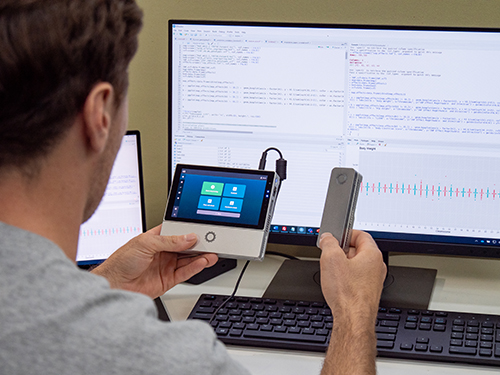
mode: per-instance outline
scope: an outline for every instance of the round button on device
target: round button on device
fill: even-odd
[[[344,184],[346,182],[348,178],[346,174],[342,173],[338,175],[336,179],[339,184]]]
[[[216,239],[216,235],[215,232],[211,231],[210,231],[208,232],[207,232],[205,236],[205,240],[210,243],[211,242],[212,242]]]

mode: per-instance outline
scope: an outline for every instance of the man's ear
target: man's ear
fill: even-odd
[[[111,123],[115,109],[114,102],[114,93],[113,86],[106,82],[100,82],[93,87],[86,99],[82,112],[83,118],[84,132],[87,138],[88,145],[93,151],[102,152],[106,145],[109,135]]]

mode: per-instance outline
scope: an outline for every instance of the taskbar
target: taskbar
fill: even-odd
[[[272,224],[270,230],[271,233],[290,234],[307,235],[309,236],[318,235],[321,228],[317,227],[294,226],[292,225],[276,225]]]

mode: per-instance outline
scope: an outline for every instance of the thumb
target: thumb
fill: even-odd
[[[165,251],[168,252],[181,252],[188,249],[192,247],[196,244],[198,240],[198,236],[194,233],[183,235],[176,235],[166,236],[160,235],[158,237],[161,243],[161,245],[157,252]]]

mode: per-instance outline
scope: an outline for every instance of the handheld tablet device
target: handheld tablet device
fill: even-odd
[[[322,233],[329,232],[337,239],[341,248],[346,252],[349,250],[351,234],[354,220],[356,205],[362,180],[362,176],[352,168],[333,168],[331,175],[320,228],[317,244],[319,247],[319,241]]]
[[[188,252],[212,252],[227,258],[263,259],[280,181],[278,175],[271,171],[228,168],[195,165],[177,164],[170,191],[161,232],[162,235],[179,235],[195,232],[198,236],[198,243]]]

